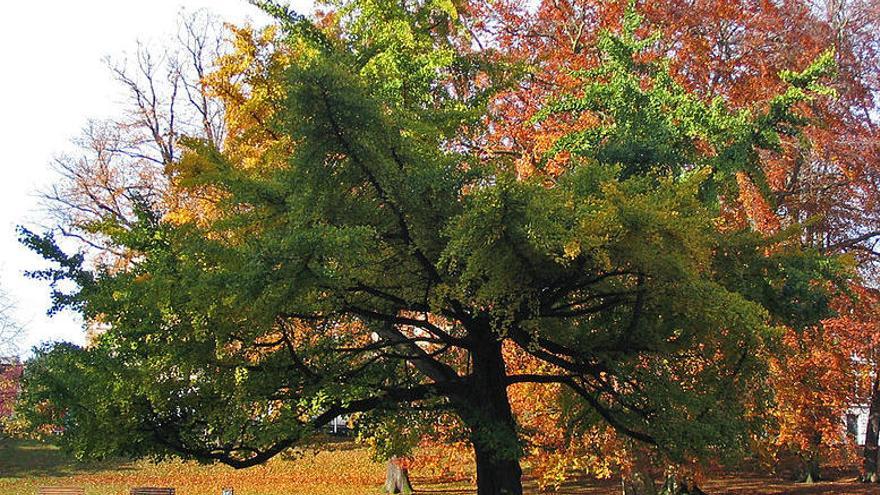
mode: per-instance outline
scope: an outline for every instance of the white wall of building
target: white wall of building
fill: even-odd
[[[853,406],[848,409],[847,416],[855,416],[856,438],[858,445],[864,445],[866,436],[868,419],[868,405],[862,405],[860,406]],[[846,418],[848,428],[850,419]]]

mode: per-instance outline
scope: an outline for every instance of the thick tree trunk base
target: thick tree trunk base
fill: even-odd
[[[517,459],[494,459],[491,454],[475,450],[477,477],[477,495],[523,495],[521,478],[523,473]]]
[[[388,461],[387,465],[385,487],[385,492],[391,494],[412,494],[414,491],[410,482],[407,469],[401,465],[399,459],[393,458]]]
[[[868,483],[875,483],[880,482],[880,473],[878,473],[880,466],[877,461],[878,453],[877,447],[873,446],[866,446],[863,455],[863,471],[861,475],[862,481]],[[871,428],[869,428],[869,435],[872,433]]]
[[[807,460],[805,463],[797,477],[796,481],[800,483],[811,484],[821,480],[819,462],[814,460]]]
[[[481,324],[472,327],[473,334],[479,338],[472,349],[472,372],[469,389],[465,399],[466,404],[459,413],[470,430],[470,439],[474,450],[477,484],[477,495],[522,495],[522,472],[519,460],[521,449],[507,391],[507,374],[501,343],[488,320],[484,320]]]

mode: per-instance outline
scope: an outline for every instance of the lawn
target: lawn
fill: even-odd
[[[56,448],[35,442],[0,440],[0,494],[34,494],[39,486],[50,485],[85,486],[87,495],[128,494],[129,488],[135,486],[175,486],[179,495],[218,495],[222,487],[234,487],[236,495],[321,495],[326,494],[355,495],[378,493],[384,474],[384,466],[371,461],[367,452],[350,444],[338,444],[328,451],[319,453],[308,452],[296,459],[277,458],[262,466],[244,470],[237,470],[221,465],[202,465],[190,462],[168,461],[157,464],[146,461],[131,462],[115,461],[96,463],[79,463],[66,456]]]
[[[295,458],[277,458],[263,466],[242,470],[235,470],[224,466],[168,461],[162,463],[110,461],[98,463],[78,463],[53,447],[30,441],[0,440],[0,495],[34,495],[38,487],[48,485],[84,486],[88,495],[127,495],[131,486],[175,486],[179,495],[219,495],[222,487],[234,487],[236,495],[350,495],[379,494],[384,474],[384,466],[371,460],[366,449],[347,442],[331,444],[329,450],[320,453],[306,452]],[[795,495],[848,494],[855,495],[880,494],[880,487],[858,484],[847,478],[813,485],[800,485],[764,477],[740,475],[714,478],[705,484],[704,489],[712,495],[755,495],[788,494]],[[565,486],[557,493],[571,495],[607,495],[619,493],[618,483],[611,481],[583,480]],[[414,479],[418,492],[436,495],[462,495],[474,493],[468,483],[437,484],[415,472]],[[526,480],[526,493],[536,493],[534,484]]]

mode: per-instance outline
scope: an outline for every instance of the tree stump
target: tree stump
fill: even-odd
[[[410,494],[414,491],[410,482],[407,469],[398,458],[392,457],[387,464],[385,487],[386,493],[393,494],[401,493],[402,494]]]

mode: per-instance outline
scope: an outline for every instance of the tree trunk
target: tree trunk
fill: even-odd
[[[872,386],[863,456],[863,468],[862,477],[864,481],[870,481],[875,478],[878,471],[878,435],[880,435],[880,370],[875,370],[875,375]]]
[[[523,495],[521,480],[522,472],[518,459],[498,459],[494,453],[474,446],[477,475],[477,495]]]
[[[410,482],[407,468],[401,465],[399,459],[392,457],[387,464],[385,487],[386,493],[393,494],[401,493],[402,494],[410,494],[414,491]]]
[[[478,495],[522,495],[522,472],[519,462],[521,451],[514,418],[511,409],[507,392],[507,377],[500,342],[487,324],[472,334],[480,336],[472,350],[473,371],[471,375],[472,385],[460,413],[463,421],[468,425],[475,455]]]
[[[820,466],[822,437],[820,433],[816,431],[810,440],[809,446],[806,451],[800,453],[801,468],[796,481],[811,484],[821,480]]]
[[[810,484],[817,482],[821,479],[819,462],[818,457],[811,455],[811,456],[803,460],[802,472],[799,477],[799,482]]]

